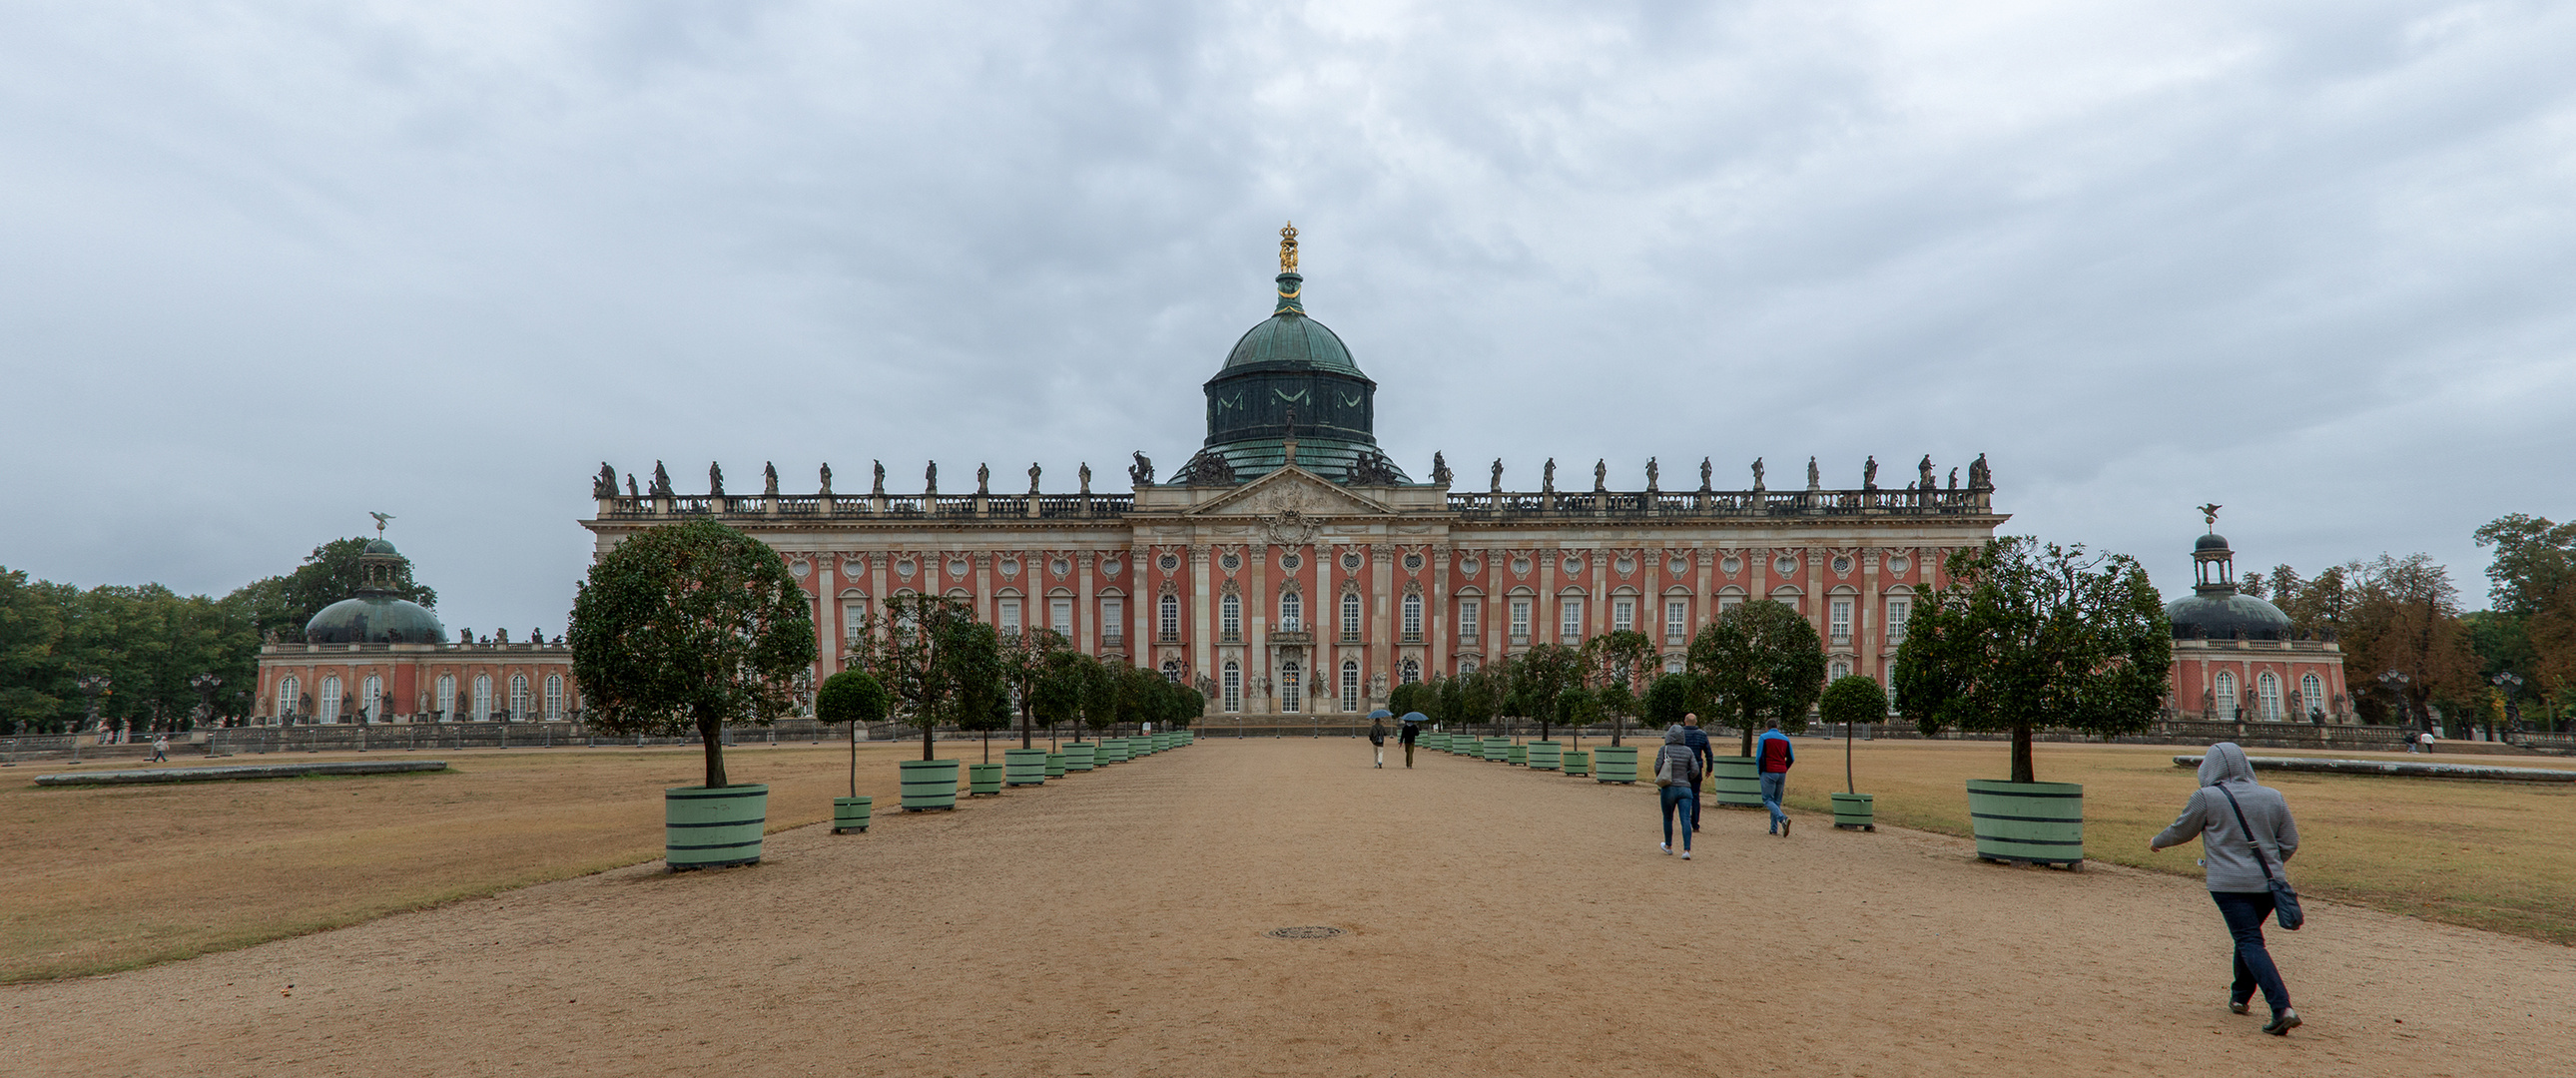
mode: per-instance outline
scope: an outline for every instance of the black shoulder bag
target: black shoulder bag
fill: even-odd
[[[2304,916],[2297,895],[2289,883],[2274,872],[2233,794],[2221,784],[2214,784],[2229,801],[2240,826],[2265,874],[2269,890],[2274,900],[2276,917],[2281,929],[2297,932],[2304,924]]]

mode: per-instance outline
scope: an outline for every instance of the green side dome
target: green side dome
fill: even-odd
[[[447,634],[438,619],[427,609],[410,601],[383,594],[365,594],[333,603],[314,615],[304,628],[307,643],[328,644],[430,644],[443,642]]]

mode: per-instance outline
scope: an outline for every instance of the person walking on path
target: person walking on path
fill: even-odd
[[[2210,746],[2198,769],[2199,785],[2174,823],[2150,840],[2151,853],[2200,838],[2208,888],[2234,941],[2233,978],[2228,1004],[2231,1013],[2247,1014],[2253,993],[2259,987],[2274,1016],[2262,1030],[2279,1036],[2302,1024],[2263,937],[2262,922],[2276,911],[2269,880],[2295,853],[2300,843],[2291,813],[2280,791],[2257,784],[2252,767],[2238,744],[2224,741]]]
[[[153,755],[150,762],[166,762],[169,744],[166,734],[157,734],[153,743]]]
[[[1375,768],[1383,769],[1384,764],[1384,754],[1383,749],[1387,733],[1383,719],[1372,719],[1368,737],[1375,749]]]
[[[1402,724],[1399,738],[1403,751],[1404,765],[1408,770],[1413,767],[1414,749],[1419,729],[1420,723],[1409,722]]]
[[[1775,719],[1756,743],[1755,749],[1761,798],[1770,815],[1770,833],[1783,837],[1788,836],[1791,821],[1782,808],[1786,774],[1794,762],[1794,749],[1788,737],[1779,730]]]
[[[1699,766],[1699,773],[1704,777],[1713,770],[1714,757],[1710,742],[1695,713],[1686,713],[1683,721],[1684,725],[1685,745],[1692,751]],[[1695,785],[1693,791],[1690,825],[1694,833],[1700,830],[1700,813],[1701,801],[1704,791]]]
[[[1697,783],[1701,773],[1696,758],[1688,747],[1683,726],[1673,725],[1666,731],[1663,745],[1657,757],[1654,771],[1659,791],[1664,831],[1663,852],[1671,855],[1675,816],[1678,809],[1682,817],[1682,859],[1690,859],[1693,833],[1692,821],[1696,818]]]

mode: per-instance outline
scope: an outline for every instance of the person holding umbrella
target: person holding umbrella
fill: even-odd
[[[1400,739],[1404,754],[1405,766],[1408,770],[1413,767],[1414,748],[1421,725],[1427,721],[1427,717],[1418,712],[1408,712],[1401,721]]]
[[[1375,768],[1383,769],[1384,764],[1383,746],[1388,732],[1383,720],[1392,716],[1391,712],[1385,709],[1377,709],[1370,714],[1371,725],[1368,736],[1375,750]]]

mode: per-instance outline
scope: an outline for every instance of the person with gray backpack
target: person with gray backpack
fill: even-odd
[[[2283,873],[2300,842],[2287,801],[2278,790],[2257,784],[2253,769],[2240,746],[2228,741],[2210,746],[2198,768],[2199,785],[2174,823],[2149,841],[2151,852],[2201,839],[2207,887],[2234,941],[2233,979],[2227,1004],[2231,1013],[2246,1014],[2258,986],[2273,1015],[2262,1031],[2278,1036],[2302,1024],[2264,939],[2262,925],[2266,917],[2276,917],[2284,930],[2297,931],[2305,921],[2298,900]]]

